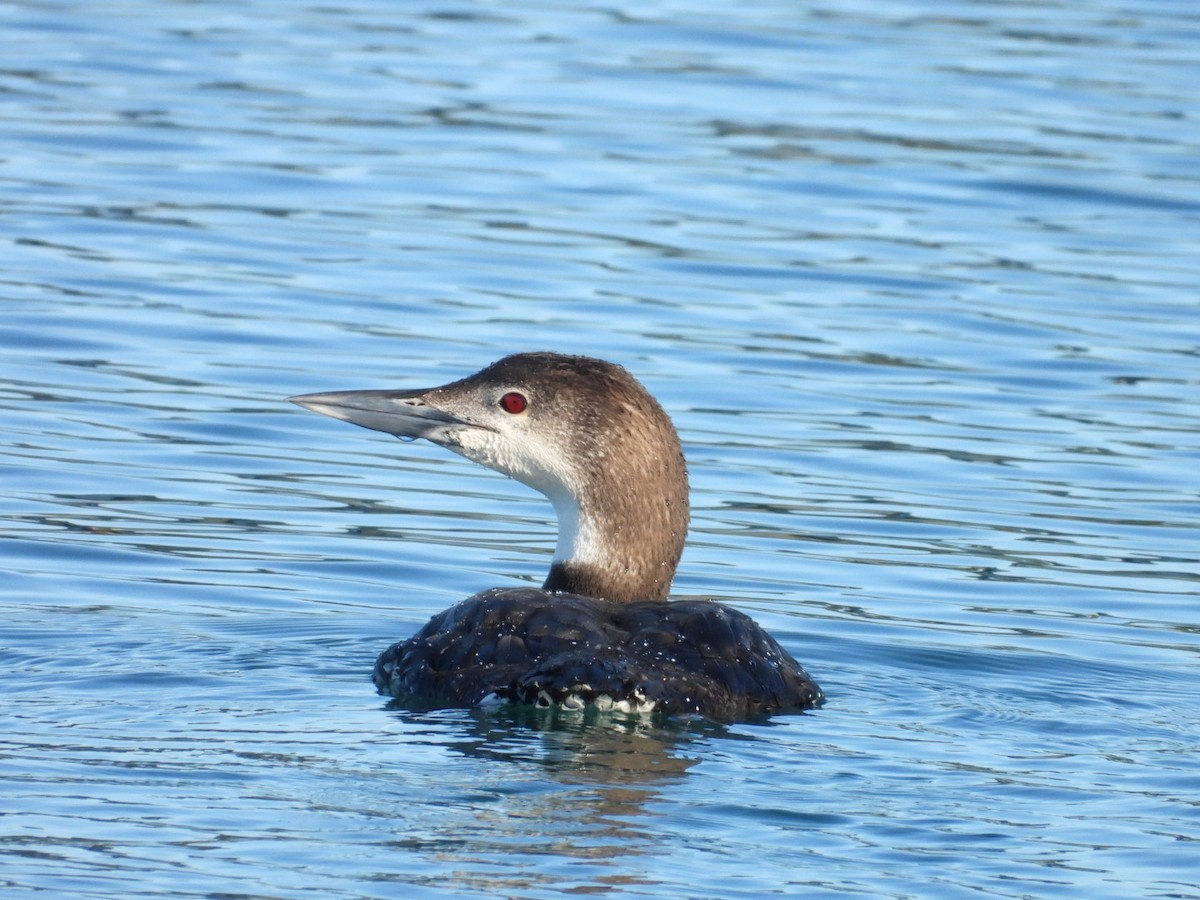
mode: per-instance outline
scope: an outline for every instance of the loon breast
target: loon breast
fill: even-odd
[[[673,424],[652,396],[623,368],[600,360],[552,353],[526,353],[507,357],[466,378],[433,389],[348,391],[297,396],[292,401],[313,411],[404,438],[423,438],[512,477],[543,493],[554,504],[559,526],[558,544],[543,588],[490,589],[433,617],[416,635],[385,650],[375,665],[374,682],[380,691],[423,706],[466,707],[498,701],[561,708],[699,715],[726,721],[767,713],[802,710],[822,704],[822,690],[778,643],[746,615],[715,602],[666,600],[688,529],[687,467]]]

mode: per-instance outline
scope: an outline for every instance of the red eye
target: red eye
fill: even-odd
[[[511,414],[519,414],[525,411],[528,405],[527,398],[522,394],[518,392],[509,392],[502,396],[499,402],[502,409]]]

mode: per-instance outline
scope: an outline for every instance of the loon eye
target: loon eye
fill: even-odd
[[[523,394],[514,391],[506,393],[500,398],[499,405],[507,412],[514,415],[524,412],[528,406],[527,398]]]

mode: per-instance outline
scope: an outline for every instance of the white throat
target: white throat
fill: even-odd
[[[557,563],[596,566],[612,565],[602,539],[601,531],[590,517],[585,517],[576,497],[565,491],[549,497],[554,507],[558,522],[558,536],[553,562]]]
[[[610,567],[611,563],[603,530],[592,516],[585,514],[578,499],[578,472],[574,471],[557,446],[493,431],[477,430],[454,435],[444,445],[478,463],[512,477],[544,495],[553,505],[558,522],[558,537],[553,562]]]

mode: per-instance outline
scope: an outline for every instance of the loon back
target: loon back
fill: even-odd
[[[497,700],[549,707],[614,709],[627,712],[700,715],[724,722],[775,712],[813,707],[824,700],[820,688],[775,640],[745,614],[711,601],[617,603],[569,594],[552,595],[530,588],[486,590],[435,616],[418,634],[385,650],[376,663],[373,680],[381,692],[443,706],[469,707]]]

